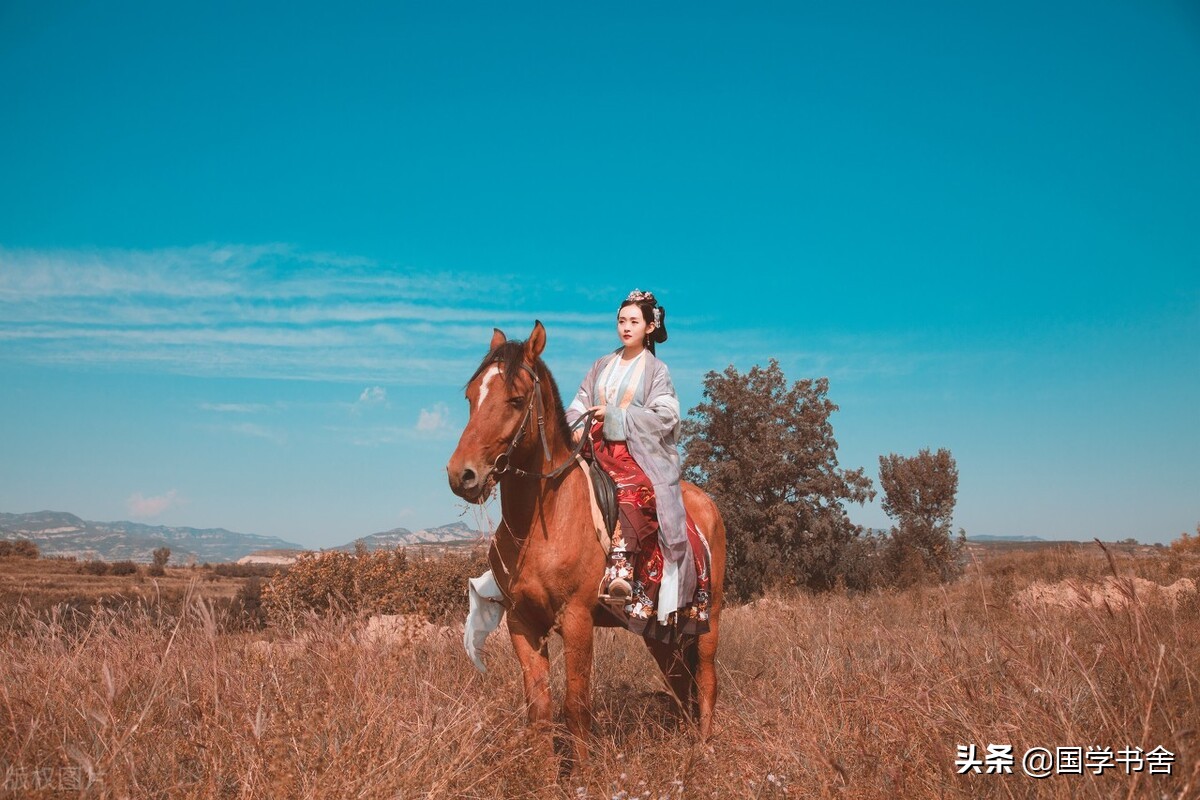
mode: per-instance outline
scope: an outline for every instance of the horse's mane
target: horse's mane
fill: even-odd
[[[511,387],[520,371],[520,366],[524,358],[524,341],[506,341],[486,355],[468,381],[467,385],[473,382],[492,364],[501,364],[506,386]],[[535,359],[534,367],[541,381],[550,387],[553,413],[557,423],[558,432],[562,443],[569,449],[573,446],[563,404],[557,384],[552,374],[540,357]]]

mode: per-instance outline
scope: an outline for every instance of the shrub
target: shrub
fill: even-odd
[[[434,620],[463,619],[468,609],[467,579],[480,574],[489,568],[484,550],[465,554],[447,555],[410,562],[400,596],[399,612],[404,613],[417,613]]]
[[[219,563],[211,566],[206,564],[204,568],[211,568],[214,573],[222,577],[245,578],[251,577],[270,578],[288,569],[287,565]]]
[[[464,616],[467,610],[466,580],[488,568],[483,551],[410,559],[405,550],[377,550],[369,553],[361,550],[353,554],[335,551],[302,555],[286,573],[275,576],[262,590],[262,600],[267,617],[273,622],[280,622],[309,611],[323,612],[334,609],[355,613],[418,613],[435,620]]]
[[[263,580],[259,577],[253,576],[248,578],[239,590],[230,607],[232,618],[232,627],[241,629],[260,630],[265,627],[267,620],[266,609],[263,604]]]
[[[113,562],[109,568],[109,574],[116,575],[134,575],[138,573],[138,565],[134,562],[130,560],[122,560],[124,561]]]
[[[303,554],[286,573],[273,579],[263,591],[263,598],[269,616],[274,619],[303,611],[325,611],[335,607],[355,612],[367,606],[372,610],[395,614],[397,602],[391,593],[401,584],[407,559],[403,551],[392,552],[381,550],[370,554],[354,555],[339,551]]]
[[[104,575],[109,574],[110,566],[107,562],[92,559],[85,561],[80,564],[78,569],[81,574],[98,575]]]
[[[37,559],[40,555],[40,551],[38,547],[34,542],[27,539],[17,539],[0,541],[0,557],[9,556]]]
[[[165,574],[165,570],[164,566],[157,563],[154,563],[147,567],[147,575],[151,577],[163,577]]]
[[[1171,543],[1171,551],[1176,554],[1183,555],[1190,555],[1188,554],[1200,555],[1200,522],[1196,527],[1196,535],[1192,536],[1185,532],[1181,534],[1180,538]]]

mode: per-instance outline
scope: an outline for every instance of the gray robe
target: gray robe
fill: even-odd
[[[606,406],[604,425],[605,439],[624,441],[634,459],[650,480],[655,491],[659,527],[659,540],[664,559],[663,590],[669,591],[677,585],[676,597],[664,597],[660,590],[658,618],[665,622],[667,614],[691,602],[696,588],[696,573],[687,538],[686,517],[681,490],[681,465],[677,447],[680,425],[680,406],[666,365],[647,350],[642,357],[646,360],[640,382],[628,407],[623,409],[614,404]],[[597,360],[588,372],[566,413],[568,423],[573,424],[591,407],[601,404],[604,388],[598,385],[606,369],[622,352],[618,350]]]

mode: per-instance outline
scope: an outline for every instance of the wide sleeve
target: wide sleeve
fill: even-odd
[[[649,370],[646,377],[648,381],[641,405],[631,405],[625,409],[613,408],[606,410],[606,432],[609,424],[609,415],[613,415],[613,427],[622,431],[621,439],[639,438],[647,442],[653,442],[664,448],[674,448],[678,440],[681,417],[680,405],[667,367],[661,362],[656,362],[653,371]]]

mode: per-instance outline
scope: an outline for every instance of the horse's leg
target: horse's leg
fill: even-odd
[[[687,657],[689,647],[694,653],[695,639],[690,637],[682,646],[675,646],[646,638],[645,644],[659,666],[667,686],[677,701],[682,712],[690,716],[693,712],[694,695],[693,690],[694,666]]]
[[[699,695],[697,683],[698,667],[698,637],[689,637],[680,650],[680,654],[687,677],[687,686],[689,694],[687,709],[688,713],[693,721],[699,720]]]
[[[717,696],[717,679],[715,659],[718,642],[718,619],[719,611],[714,610],[711,617],[709,631],[700,635],[694,646],[697,648],[695,665],[695,700],[698,707],[700,735],[703,740],[707,740],[712,734],[713,720],[713,712]]]
[[[694,699],[698,708],[700,734],[703,740],[712,735],[714,709],[717,697],[717,677],[715,659],[718,644],[719,618],[723,606],[726,547],[726,532],[724,523],[713,501],[694,485],[684,483],[685,503],[697,526],[708,543],[711,560],[710,613],[709,630],[698,637],[694,659],[695,694]]]
[[[595,594],[588,594],[587,602],[568,606],[562,614],[560,628],[564,645],[566,680],[564,704],[564,713],[575,753],[575,765],[580,766],[588,761],[587,743],[590,737],[592,721],[591,706],[591,681],[593,666],[593,624],[591,603]]]
[[[514,650],[521,666],[529,723],[536,728],[542,728],[549,732],[552,717],[547,640],[547,632],[536,628],[515,615],[510,615],[509,624],[510,636]]]

